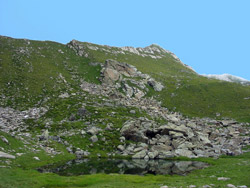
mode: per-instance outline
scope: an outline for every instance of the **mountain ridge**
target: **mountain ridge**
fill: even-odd
[[[101,66],[107,59],[113,59],[121,62],[125,62],[134,66],[140,71],[149,75],[164,84],[165,88],[161,93],[157,94],[151,91],[151,95],[160,100],[162,104],[173,111],[181,112],[189,116],[212,117],[216,117],[216,114],[221,114],[221,117],[228,117],[239,118],[241,115],[245,120],[250,118],[243,109],[248,109],[249,104],[245,102],[249,95],[249,87],[243,87],[230,83],[212,80],[199,75],[191,69],[184,66],[180,60],[175,58],[169,53],[160,54],[160,58],[151,58],[150,50],[142,51],[145,56],[139,55],[132,53],[127,50],[123,50],[119,47],[113,47],[80,42],[79,41],[70,47],[70,43],[64,44],[48,41],[43,42],[31,40],[15,39],[7,37],[2,37],[1,42],[2,60],[0,61],[2,68],[2,72],[1,85],[2,94],[13,92],[8,98],[1,98],[2,104],[12,103],[18,100],[24,101],[28,98],[21,99],[21,95],[15,94],[18,88],[25,95],[30,95],[43,89],[53,92],[53,87],[60,89],[61,86],[54,84],[51,80],[62,80],[62,78],[68,83],[78,82],[77,80],[73,81],[74,77],[96,83],[101,83],[98,79]],[[9,87],[8,83],[14,83],[11,89],[2,91]],[[98,62],[97,66],[89,66],[91,62]],[[23,88],[31,88],[30,86],[35,89],[26,91]],[[33,96],[31,100],[35,101],[37,97]],[[159,56],[159,52],[155,52],[155,56]],[[29,102],[21,104],[25,107]],[[239,104],[241,104],[245,107],[241,109]],[[227,90],[228,96],[223,92]],[[20,74],[24,82],[20,80]],[[39,84],[33,84],[34,80]],[[19,84],[27,85],[25,87]],[[20,101],[16,103],[21,105]],[[39,73],[40,77],[36,76]]]
[[[7,185],[13,185],[13,178],[19,178],[15,185],[20,186],[20,177],[28,176],[35,180],[35,184],[40,183],[42,178],[47,177],[39,186],[52,186],[64,184],[54,182],[56,176],[52,173],[42,174],[34,171],[45,165],[56,165],[74,159],[81,162],[84,158],[97,160],[101,158],[141,159],[148,163],[154,162],[153,159],[165,160],[170,158],[200,160],[207,162],[208,158],[218,158],[223,155],[231,156],[223,159],[231,168],[233,156],[238,155],[234,163],[237,168],[234,172],[239,172],[238,162],[245,158],[240,158],[245,151],[243,147],[249,147],[250,105],[250,87],[234,83],[210,79],[199,75],[181,63],[169,53],[164,54],[141,52],[144,56],[114,47],[102,47],[79,42],[74,42],[66,45],[48,41],[37,41],[7,38],[0,37],[0,163],[1,169],[8,170],[8,174],[2,173],[0,177],[4,179],[11,177]],[[63,181],[68,182],[75,178],[57,176]],[[157,173],[158,169],[152,168],[151,173]],[[221,163],[221,160],[208,159],[214,162]],[[244,163],[241,168],[247,172],[247,168]],[[183,171],[183,167],[178,167],[177,171]],[[155,59],[151,55],[161,57]],[[225,170],[225,165],[219,168]],[[211,177],[211,170],[207,173]],[[218,166],[213,170],[218,171]],[[191,168],[185,165],[185,169]],[[91,175],[86,177],[97,177]]]

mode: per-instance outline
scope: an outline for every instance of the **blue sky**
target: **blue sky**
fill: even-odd
[[[195,69],[198,73],[204,74],[218,74],[227,73],[239,76],[250,80],[250,0],[119,0],[27,0],[0,0],[0,35],[10,36],[16,38],[25,38],[37,40],[49,40],[66,43],[73,39],[100,44],[105,44],[115,46],[125,46],[144,47],[154,43],[158,44],[164,48],[174,52],[184,63],[189,65]]]

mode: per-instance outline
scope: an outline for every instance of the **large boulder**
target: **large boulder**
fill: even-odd
[[[94,135],[98,134],[99,131],[100,133],[100,129],[95,127],[90,128],[88,131],[87,129],[87,133],[91,135]]]
[[[145,130],[141,129],[140,130],[140,125],[139,127],[136,121],[126,121],[121,130],[121,135],[125,137],[128,140],[130,140],[138,142],[144,142],[146,143],[148,139],[145,135]]]
[[[106,83],[112,83],[121,79],[121,74],[116,70],[109,68],[107,68],[103,70],[102,73],[103,79],[102,81]]]
[[[175,154],[177,154],[177,156],[182,156],[190,158],[194,157],[196,156],[192,153],[193,152],[187,149],[177,149],[176,151],[175,149]]]
[[[105,64],[101,72],[101,81],[105,83],[113,83],[122,79],[122,76],[129,77],[133,77],[137,75],[137,69],[133,66],[126,63],[122,63],[114,60],[108,59],[110,60],[106,60]]]
[[[148,80],[148,82],[149,86],[154,87],[152,88],[156,91],[163,91],[161,90],[165,87],[159,82],[156,82],[155,80],[151,78],[151,79]]]
[[[133,159],[143,159],[147,154],[147,150],[143,150],[139,152],[132,156]]]

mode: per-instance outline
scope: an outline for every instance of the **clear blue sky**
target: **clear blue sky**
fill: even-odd
[[[25,38],[39,40],[49,40],[66,43],[73,39],[95,43],[116,46],[125,46],[144,47],[153,43],[157,43],[164,48],[174,52],[184,63],[189,65],[195,69],[198,73],[215,74],[227,73],[239,76],[250,80],[250,0],[87,0],[0,0],[0,35],[10,36],[16,38]]]

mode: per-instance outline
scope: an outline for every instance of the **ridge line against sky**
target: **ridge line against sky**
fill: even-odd
[[[227,73],[250,80],[250,58],[249,54],[250,50],[250,26],[249,22],[250,16],[250,1],[246,0],[236,1],[232,0],[208,1],[192,0],[188,1],[184,0],[179,0],[175,1],[165,0],[150,1],[150,0],[125,1],[105,0],[107,1],[97,0],[86,1],[74,0],[70,1],[64,0],[43,1],[23,0],[24,1],[14,0],[10,1],[0,0],[0,35],[16,38],[25,38],[35,40],[49,40],[62,43],[66,43],[73,39],[94,43],[120,47],[124,46],[143,47],[148,46],[153,43],[160,45],[161,47],[174,53],[186,64],[190,66],[200,74],[220,74]]]

